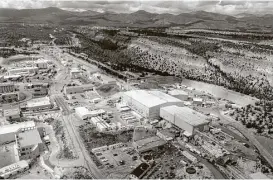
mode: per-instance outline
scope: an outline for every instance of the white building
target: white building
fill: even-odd
[[[75,107],[75,112],[77,116],[84,120],[87,120],[89,118],[98,116],[102,115],[106,113],[106,111],[102,109],[95,110],[93,111],[89,111],[87,108],[83,107],[77,107],[76,109]]]
[[[0,144],[7,142],[15,141],[15,134],[20,133],[18,132],[30,130],[35,128],[35,122],[33,121],[27,121],[25,122],[24,122],[16,124],[12,124],[8,125],[0,126]]]
[[[29,75],[33,75],[38,72],[38,67],[22,67],[24,68],[19,68],[9,69],[8,71],[9,75],[23,75],[27,76]]]
[[[200,105],[202,105],[203,101],[203,99],[201,98],[193,98],[193,104]]]
[[[129,106],[129,107],[137,112],[143,116],[149,118],[155,118],[159,117],[160,109],[162,107],[168,106],[172,105],[183,106],[183,102],[179,99],[178,99],[160,91],[156,91],[136,90],[131,90],[133,91],[128,91],[124,93],[122,97],[122,101]]]
[[[110,129],[111,129],[110,125],[107,123],[101,118],[97,116],[98,117],[92,117],[90,122],[97,127],[97,130],[101,132],[106,131]]]
[[[160,111],[160,117],[166,120],[180,128],[186,131],[189,135],[193,135],[195,130],[203,131],[204,130],[208,130],[208,126],[209,122],[207,119],[208,117],[188,107],[180,107],[173,105],[174,106],[169,106],[161,108]]]
[[[47,97],[37,98],[33,99],[27,102],[27,104],[26,108],[29,110],[38,110],[49,109],[53,107],[53,105],[50,100],[50,98],[46,96]]]
[[[184,91],[179,89],[180,90],[177,89],[175,89],[168,92],[168,94],[170,94],[172,96],[184,101],[188,99],[188,93]]]
[[[18,162],[17,162],[13,164],[6,166],[0,169],[0,177],[4,178],[6,178],[4,179],[9,178],[14,175],[18,174],[18,173],[26,171],[28,168],[29,170],[29,163],[28,165],[27,161],[23,160]]]
[[[71,77],[74,78],[79,78],[81,76],[82,72],[82,71],[77,68],[71,68],[70,73]]]

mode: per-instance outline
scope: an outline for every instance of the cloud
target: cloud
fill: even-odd
[[[163,0],[122,0],[124,1],[116,0],[74,0],[0,0],[0,7],[3,8],[19,8],[17,9],[33,8],[56,7],[68,9],[93,10],[103,12],[108,11],[120,13],[130,13],[139,10],[143,10],[154,13],[166,13],[179,14],[185,12],[196,11],[205,10],[203,11],[213,12],[232,15],[241,13],[264,14],[273,12],[273,1],[254,0],[211,0],[175,0],[171,1]]]

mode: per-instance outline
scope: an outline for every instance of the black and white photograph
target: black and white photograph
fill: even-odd
[[[261,0],[0,0],[0,179],[273,179],[273,1]]]

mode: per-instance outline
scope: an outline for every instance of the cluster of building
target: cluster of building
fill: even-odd
[[[208,129],[209,122],[208,117],[188,107],[184,106],[184,102],[180,99],[187,99],[186,93],[173,92],[169,94],[159,91],[134,90],[130,91],[124,93],[122,97],[122,102],[141,115],[146,118],[151,119],[160,118],[183,130],[184,130],[184,135],[188,136],[192,136],[196,130],[201,131],[209,130]],[[169,95],[172,94],[177,97]]]

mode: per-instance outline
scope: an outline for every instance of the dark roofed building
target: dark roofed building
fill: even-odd
[[[150,167],[150,165],[146,163],[141,163],[140,165],[133,170],[130,174],[130,178],[133,179],[141,179],[149,169]]]

